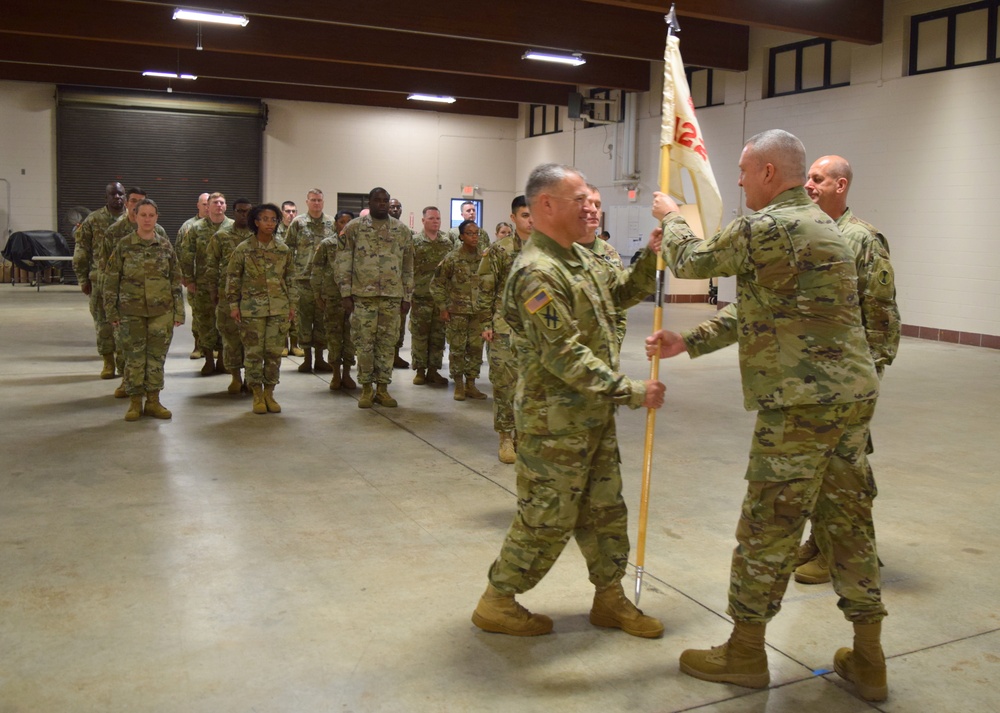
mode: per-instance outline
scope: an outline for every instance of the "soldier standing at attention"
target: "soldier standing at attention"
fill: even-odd
[[[307,214],[297,216],[289,226],[284,241],[293,252],[296,272],[298,301],[297,310],[298,344],[304,348],[304,359],[297,369],[301,373],[330,373],[334,369],[323,357],[323,350],[327,347],[323,311],[316,308],[316,296],[310,285],[310,264],[317,247],[323,239],[337,236],[333,218],[324,212],[325,198],[322,190],[315,188],[307,192]],[[315,350],[315,362],[312,358]]]
[[[525,191],[535,229],[513,266],[504,290],[504,316],[512,332],[519,378],[513,407],[519,440],[516,462],[518,509],[499,554],[489,570],[489,583],[472,616],[473,624],[486,631],[522,636],[546,634],[552,630],[552,619],[529,612],[515,600],[515,595],[533,588],[551,568],[571,536],[576,537],[596,590],[589,621],[596,626],[619,628],[632,635],[649,638],[662,636],[663,624],[639,611],[625,597],[621,583],[628,560],[627,511],[622,497],[615,420],[615,406],[660,408],[665,388],[661,382],[633,380],[618,372],[619,352],[612,317],[615,310],[635,304],[653,291],[656,256],[648,250],[631,273],[614,275],[598,268],[595,256],[575,244],[585,230],[590,209],[585,178],[574,168],[546,163],[533,169]]]
[[[233,205],[234,215],[232,228],[217,231],[210,239],[207,250],[207,275],[210,295],[212,302],[216,307],[216,323],[223,345],[224,364],[232,377],[231,382],[227,389],[229,394],[238,394],[245,389],[241,375],[244,359],[243,349],[238,324],[231,318],[229,304],[224,298],[220,300],[220,296],[225,294],[228,265],[234,250],[242,242],[253,237],[253,232],[249,229],[248,219],[253,206],[248,198],[238,198]]]
[[[351,332],[357,352],[359,381],[364,385],[358,408],[371,408],[374,402],[390,408],[399,405],[386,388],[392,379],[392,366],[402,302],[410,303],[413,289],[413,242],[409,228],[388,214],[389,194],[385,189],[378,187],[371,190],[369,196],[370,214],[351,221],[344,230],[335,265],[335,272],[346,312],[351,315]]]
[[[281,204],[281,220],[275,233],[275,237],[280,240],[284,241],[287,234],[287,230],[291,223],[298,214],[297,205],[292,201],[286,201]],[[290,352],[292,356],[300,357],[304,357],[304,350],[298,346],[298,321],[296,317],[291,323],[289,333],[288,341],[282,352],[283,357],[288,356]]]
[[[837,674],[854,683],[865,700],[884,700],[887,695],[885,662],[880,642],[881,621],[887,613],[881,601],[880,576],[871,507],[874,485],[865,451],[879,383],[867,343],[857,302],[857,275],[853,253],[834,223],[806,194],[805,148],[795,136],[779,129],[756,134],[744,147],[739,163],[740,180],[751,214],[735,220],[706,242],[692,234],[669,195],[654,193],[653,214],[663,225],[662,251],[668,267],[679,278],[737,277],[737,331],[745,407],[758,410],[746,476],[749,482],[736,533],[738,544],[732,559],[728,613],[734,620],[734,630],[727,643],[710,650],[686,650],[680,656],[680,670],[699,679],[762,688],[770,683],[764,634],[767,622],[779,611],[807,518],[815,517],[818,545],[833,564],[833,581],[841,609],[854,626],[854,649],[840,649],[833,660]],[[711,320],[681,335],[662,330],[647,339],[647,352],[669,358],[685,351],[695,357],[731,343],[730,330]]]
[[[174,327],[183,324],[185,317],[180,268],[174,251],[168,239],[155,233],[159,209],[151,199],[142,199],[137,206],[137,230],[119,242],[108,261],[104,296],[106,312],[110,321],[120,332],[120,342],[125,355],[124,383],[130,402],[125,421],[137,421],[142,414],[168,420],[173,414],[159,402],[159,394],[164,385],[164,363],[172,338]],[[142,400],[144,394],[147,399],[144,408]]]
[[[227,268],[226,296],[231,318],[239,325],[247,380],[253,395],[252,412],[256,414],[281,413],[281,408],[274,398],[274,390],[279,381],[282,348],[285,343],[297,296],[296,272],[291,251],[284,243],[275,239],[274,234],[280,219],[280,210],[276,205],[268,203],[256,207],[249,213],[248,222],[253,236],[236,246]]]
[[[400,351],[403,347],[405,334],[406,320],[410,307],[409,303],[401,303],[401,313],[399,334],[395,349],[395,354],[393,364],[393,368],[409,369],[410,363],[400,356]],[[402,210],[402,204],[397,198],[391,198],[389,205],[389,215],[397,220],[401,220]]]
[[[197,214],[184,222],[178,230],[175,242],[175,251],[179,252],[181,247],[188,232],[195,222],[208,216],[208,209],[209,193],[203,193],[199,195],[197,202]],[[190,359],[195,360],[203,358],[203,353],[198,347],[198,335],[192,330],[195,344],[193,350],[190,355]],[[194,302],[192,293],[187,293],[187,300],[189,305],[193,306]]]
[[[465,201],[460,205],[460,210],[463,221],[467,220],[476,221],[477,217],[477,211],[476,204],[470,201]],[[487,250],[491,243],[488,232],[480,228],[479,235],[479,240],[477,244],[477,248],[482,255]],[[456,246],[461,243],[458,227],[453,227],[449,232],[449,236]]]
[[[440,230],[441,222],[440,212],[437,207],[429,206],[422,210],[423,231],[413,236],[413,264],[414,280],[412,312],[410,321],[411,341],[411,356],[416,374],[413,380],[414,385],[434,384],[446,385],[449,381],[438,372],[442,367],[445,342],[445,324],[430,292],[430,284],[437,266],[456,245],[447,234]]]
[[[178,252],[185,285],[192,300],[192,332],[198,335],[198,346],[206,359],[200,373],[205,376],[225,372],[224,355],[220,354],[217,363],[213,353],[219,342],[215,316],[216,309],[211,299],[211,283],[207,274],[208,260],[207,252],[209,240],[218,230],[230,230],[234,221],[226,216],[227,205],[225,196],[218,191],[209,196],[209,216],[195,222],[184,238]]]
[[[431,282],[430,291],[442,319],[445,323],[449,349],[450,374],[455,383],[454,400],[461,401],[470,398],[479,400],[487,398],[475,385],[475,381],[479,376],[482,364],[483,339],[481,333],[482,318],[478,311],[478,269],[481,259],[477,248],[479,227],[472,221],[466,220],[459,227],[459,234],[463,244],[448,254],[437,267]]]
[[[516,364],[511,345],[511,332],[502,314],[502,303],[503,291],[513,262],[530,236],[532,229],[531,214],[524,195],[519,195],[511,202],[511,217],[515,230],[514,234],[499,240],[488,248],[480,264],[478,272],[480,281],[479,300],[479,312],[484,315],[481,334],[488,345],[489,378],[493,388],[494,429],[499,435],[498,459],[503,463],[512,465],[515,461],[515,449],[516,437],[513,408],[514,391],[517,380]]]
[[[350,376],[350,370],[355,362],[355,350],[351,336],[349,318],[344,311],[343,302],[336,279],[334,267],[337,251],[340,245],[340,235],[354,216],[350,211],[339,211],[335,217],[334,229],[335,235],[323,239],[317,247],[310,268],[310,286],[315,295],[316,306],[323,314],[330,362],[333,372],[329,386],[330,390],[354,390],[358,384]]]
[[[99,242],[110,226],[123,214],[125,191],[121,183],[113,182],[106,185],[106,202],[103,207],[90,213],[80,224],[75,233],[75,244],[72,264],[82,292],[89,297],[89,306],[95,327],[98,353],[103,359],[104,364],[100,375],[100,379],[112,379],[115,375],[115,345],[112,327],[105,314],[102,290],[102,275],[105,265],[100,263],[95,252],[95,243]]]
[[[597,236],[597,230],[600,225],[602,210],[602,203],[600,191],[595,185],[587,184],[590,192],[590,201],[593,211],[587,225],[587,230],[579,242],[584,247],[596,255],[606,267],[615,272],[619,272],[624,269],[623,263],[619,253],[612,245],[602,238]],[[620,347],[624,341],[627,325],[627,314],[625,310],[620,310],[616,315],[616,333]]]

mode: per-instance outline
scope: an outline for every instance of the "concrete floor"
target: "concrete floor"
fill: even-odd
[[[864,703],[832,673],[832,653],[852,636],[829,585],[790,585],[783,609],[768,630],[771,689],[758,691],[697,681],[676,670],[681,649],[721,644],[730,628],[724,615],[730,555],[753,416],[742,410],[735,349],[663,363],[669,403],[659,414],[642,607],[665,622],[666,636],[653,642],[590,626],[587,619],[592,593],[578,549],[571,544],[546,580],[521,600],[555,619],[555,634],[528,640],[481,633],[469,620],[515,507],[513,467],[498,463],[489,402],[455,402],[444,388],[414,387],[405,371],[392,386],[401,408],[359,411],[355,394],[330,393],[324,378],[295,372],[296,360],[286,360],[277,394],[282,415],[253,416],[249,398],[226,395],[227,376],[198,376],[188,325],[177,330],[162,401],[175,412],[172,421],[123,422],[126,402],[110,397],[115,381],[101,381],[87,302],[74,286],[0,286],[0,429],[5,443],[0,474],[0,713],[112,711],[198,712],[259,711],[571,711],[968,712],[1000,711],[1000,552],[998,548],[1000,351],[906,339],[886,377],[873,430],[880,494],[876,509],[888,617],[883,628],[891,697],[881,705]],[[644,425],[643,411],[619,414],[625,490],[635,537]],[[623,366],[634,377],[649,374],[640,343],[651,324],[651,304],[633,308]],[[674,328],[695,324],[713,313],[707,305],[668,306],[665,323]]]

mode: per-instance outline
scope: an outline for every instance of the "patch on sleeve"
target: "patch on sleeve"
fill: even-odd
[[[525,302],[525,307],[532,316],[536,313],[543,307],[550,303],[552,298],[545,289],[541,289]]]

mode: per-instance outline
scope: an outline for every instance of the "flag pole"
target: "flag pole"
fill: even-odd
[[[647,412],[642,476],[636,554],[635,604],[639,605],[644,570],[645,546],[647,530],[649,498],[651,482],[653,453],[653,444],[655,436],[656,409],[648,408]],[[661,251],[657,255],[655,300],[653,326],[654,334],[662,328],[663,298],[666,265]],[[661,148],[659,185],[661,192],[669,193],[670,175],[670,144],[663,144]],[[675,7],[672,3],[669,13],[664,17],[667,24],[667,39],[680,30],[676,17]],[[659,356],[657,352],[651,359],[650,380],[659,381]]]

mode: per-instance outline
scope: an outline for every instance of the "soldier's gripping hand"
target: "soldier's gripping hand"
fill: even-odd
[[[648,245],[649,250],[655,254],[659,253],[661,246],[663,233],[661,228],[655,228],[650,234]]]
[[[342,304],[345,314],[349,315],[353,313],[354,306],[354,302],[352,297],[342,297]]]
[[[653,356],[658,354],[659,358],[668,358],[687,352],[687,347],[681,335],[677,333],[666,330],[659,330],[645,340],[647,357],[651,360]]]
[[[654,218],[661,220],[668,212],[679,212],[679,208],[674,200],[667,194],[660,192],[654,192],[654,198],[651,211]]]
[[[664,404],[665,385],[661,382],[654,380],[646,380],[646,395],[643,404],[644,408],[658,409]]]

